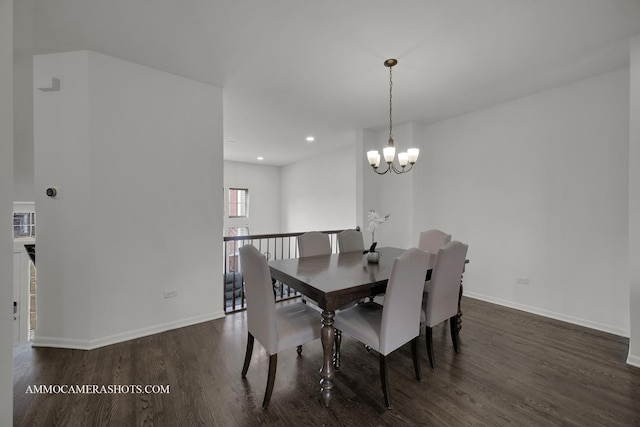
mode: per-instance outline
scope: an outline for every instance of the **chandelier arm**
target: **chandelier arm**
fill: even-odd
[[[372,167],[373,171],[379,175],[383,175],[390,171],[390,167],[391,166],[387,165],[387,169],[386,169],[382,172],[381,172],[377,170],[379,169],[372,165]]]
[[[404,167],[400,167],[401,169],[396,168],[395,164],[393,163],[392,162],[391,167],[396,174],[401,174],[407,172]]]
[[[390,164],[390,169],[391,169],[397,174],[401,174],[409,172],[413,167],[413,165],[416,163],[409,163],[409,167],[408,168],[405,166],[400,166],[400,169],[398,169],[395,165],[395,163],[391,163],[393,164]]]

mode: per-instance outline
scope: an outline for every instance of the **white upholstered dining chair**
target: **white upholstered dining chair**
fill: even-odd
[[[451,235],[436,229],[431,229],[420,233],[419,238],[418,247],[428,252],[437,254],[438,250],[445,245],[451,241]]]
[[[328,234],[316,231],[310,231],[298,236],[297,241],[299,256],[302,257],[306,257],[331,254],[331,242]],[[303,296],[302,295],[302,300],[305,304],[308,301],[312,301]],[[318,304],[314,301],[315,304]]]
[[[431,229],[420,233],[419,237],[418,248],[430,253],[432,258],[429,262],[431,266],[434,264],[439,248],[443,246],[451,241],[451,235],[436,229]],[[384,294],[375,296],[374,301],[380,304],[384,304]],[[424,281],[423,292],[429,293],[430,281]]]
[[[380,377],[386,407],[391,408],[388,384],[387,362],[386,357],[392,352],[406,343],[411,342],[414,367],[416,378],[421,381],[418,341],[420,330],[420,322],[421,298],[424,280],[428,267],[429,253],[417,248],[413,248],[406,251],[394,260],[392,266],[387,287],[384,306],[371,302],[358,305],[354,308],[337,313],[334,324],[335,328],[343,331],[379,353]]]
[[[351,252],[357,252],[355,251],[364,252],[364,244],[362,232],[360,230],[352,229],[347,229],[337,234],[338,249],[340,253]]]
[[[451,241],[451,235],[437,229],[433,229],[421,232],[419,236],[418,247],[432,254],[432,257],[436,257],[439,249]],[[425,281],[424,288],[425,293],[429,293],[430,281]],[[432,259],[432,265],[436,261]]]
[[[432,271],[430,291],[423,305],[422,318],[426,326],[425,330],[427,349],[431,367],[435,369],[432,338],[432,327],[448,319],[450,323],[451,335],[454,351],[458,353],[458,333],[456,321],[457,317],[461,277],[463,273],[468,246],[458,241],[453,241],[439,249],[435,265]]]
[[[315,231],[310,232],[298,236],[297,241],[299,253],[299,257],[305,257],[331,254],[331,242],[328,234]]]
[[[269,403],[274,386],[277,363],[277,353],[286,349],[302,345],[313,340],[320,338],[320,315],[318,311],[302,303],[295,303],[276,308],[270,271],[266,258],[252,245],[245,245],[239,249],[245,283],[247,310],[248,338],[244,363],[241,377],[245,377],[249,367],[255,338],[261,344],[270,355],[267,384],[262,406],[265,410]]]

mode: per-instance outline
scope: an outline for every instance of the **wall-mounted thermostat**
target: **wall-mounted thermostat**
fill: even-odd
[[[58,192],[58,190],[54,187],[50,187],[46,189],[46,195],[49,197],[54,198],[57,196]]]

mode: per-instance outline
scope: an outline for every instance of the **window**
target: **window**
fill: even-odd
[[[231,218],[248,217],[248,189],[230,188],[229,191],[229,197],[228,216]]]
[[[14,238],[18,238],[35,237],[35,212],[14,212],[13,219],[13,234]]]

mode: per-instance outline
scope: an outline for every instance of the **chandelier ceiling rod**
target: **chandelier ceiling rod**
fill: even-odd
[[[392,131],[392,90],[393,86],[392,79],[392,67],[397,64],[397,60],[393,59],[387,59],[384,64],[385,66],[389,67],[389,137],[388,142],[389,146],[394,146]]]

